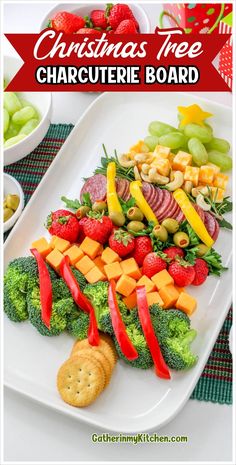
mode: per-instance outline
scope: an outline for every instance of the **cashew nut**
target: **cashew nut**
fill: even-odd
[[[151,183],[149,176],[150,175],[147,175],[142,172],[140,174],[143,181],[150,183]]]
[[[152,153],[148,153],[150,152],[146,153],[139,153],[134,156],[135,161],[139,163],[152,162],[150,161],[154,158],[153,157]]]
[[[196,202],[199,207],[200,207],[205,211],[209,211],[211,209],[211,205],[205,202],[203,195],[200,193],[199,193],[196,198]]]
[[[192,189],[191,193],[193,197],[197,197],[199,193],[200,193],[205,196],[208,196],[209,195],[209,191],[207,186],[199,186],[195,188],[192,188]]]
[[[148,173],[150,169],[150,165],[146,163],[143,163],[142,166],[141,170],[144,174],[148,174]]]
[[[151,183],[156,183],[160,185],[164,185],[168,183],[169,182],[169,178],[161,175],[157,172],[155,168],[151,168],[148,173],[149,179]]]
[[[141,177],[138,169],[137,166],[134,166],[134,174],[135,180],[141,180]]]
[[[181,187],[184,181],[184,176],[182,172],[180,171],[176,171],[174,174],[174,180],[166,185],[165,187],[170,191],[175,191],[176,189]]]
[[[192,181],[185,181],[182,187],[185,192],[189,194],[191,193],[193,186],[193,185]]]
[[[121,165],[122,166],[126,168],[129,168],[135,166],[135,161],[130,159],[129,155],[127,154],[123,154],[119,157],[119,161]]]

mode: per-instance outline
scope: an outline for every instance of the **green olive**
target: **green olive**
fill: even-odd
[[[104,201],[96,201],[92,206],[92,210],[95,211],[102,212],[106,210],[107,210],[107,203]]]
[[[139,221],[130,221],[127,225],[127,227],[128,231],[132,231],[137,232],[141,231],[145,229],[145,224],[143,222]]]
[[[173,234],[177,232],[179,228],[179,224],[175,219],[171,218],[167,218],[160,224],[166,228],[167,232]]]
[[[181,248],[184,248],[188,246],[190,241],[189,238],[189,236],[184,232],[179,231],[174,234],[173,239],[175,245]]]
[[[20,201],[20,199],[18,195],[14,194],[8,194],[5,199],[7,208],[12,209],[14,211],[16,211],[19,205]]]
[[[123,213],[121,212],[111,212],[110,211],[109,216],[112,221],[114,225],[119,226],[123,226],[125,223],[125,217]]]
[[[8,208],[4,208],[4,222],[5,222],[11,218],[13,216],[14,212],[12,209]]]
[[[209,246],[208,248],[205,244],[201,243],[197,246],[198,251],[197,249],[197,256],[200,257],[204,256],[209,250]]]
[[[130,220],[137,221],[142,221],[144,217],[144,216],[141,210],[137,207],[132,207],[128,210],[127,214],[127,218]]]
[[[153,229],[153,232],[154,236],[162,242],[163,242],[167,241],[168,237],[168,233],[166,228],[162,225],[157,224]]]
[[[91,210],[90,207],[86,206],[81,206],[76,212],[77,219],[78,218],[80,219],[86,216],[90,211]]]

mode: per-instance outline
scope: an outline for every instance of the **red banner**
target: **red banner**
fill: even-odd
[[[7,91],[175,91],[229,91],[229,88],[212,63],[228,39],[230,35],[185,34],[182,29],[171,29],[157,30],[156,34],[116,35],[103,34],[99,37],[94,38],[77,34],[67,35],[47,29],[39,34],[5,34],[23,60],[24,64],[7,87]]]

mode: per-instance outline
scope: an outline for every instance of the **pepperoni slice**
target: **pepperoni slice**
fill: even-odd
[[[101,174],[96,174],[88,179],[84,184],[81,190],[80,195],[80,201],[82,202],[83,198],[83,194],[88,193],[90,194],[91,202],[93,203],[98,200],[105,200],[107,191],[107,183],[106,176],[105,176]]]
[[[208,212],[204,212],[204,223],[209,234],[209,235],[213,238],[215,232],[216,226],[216,221],[214,217]]]

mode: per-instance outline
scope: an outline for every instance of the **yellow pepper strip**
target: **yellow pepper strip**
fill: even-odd
[[[158,221],[153,211],[145,199],[140,188],[142,187],[142,185],[141,181],[134,181],[130,183],[130,191],[131,195],[135,200],[137,205],[140,209],[148,221],[153,221],[154,225],[158,224]]]
[[[214,243],[199,215],[198,214],[191,203],[186,194],[181,188],[180,188],[173,192],[173,196],[184,214],[187,220],[197,235],[206,246],[210,248]]]
[[[111,213],[117,212],[122,213],[122,208],[119,201],[116,190],[116,185],[115,181],[116,173],[116,166],[115,162],[110,162],[107,167],[107,196],[108,212]]]

